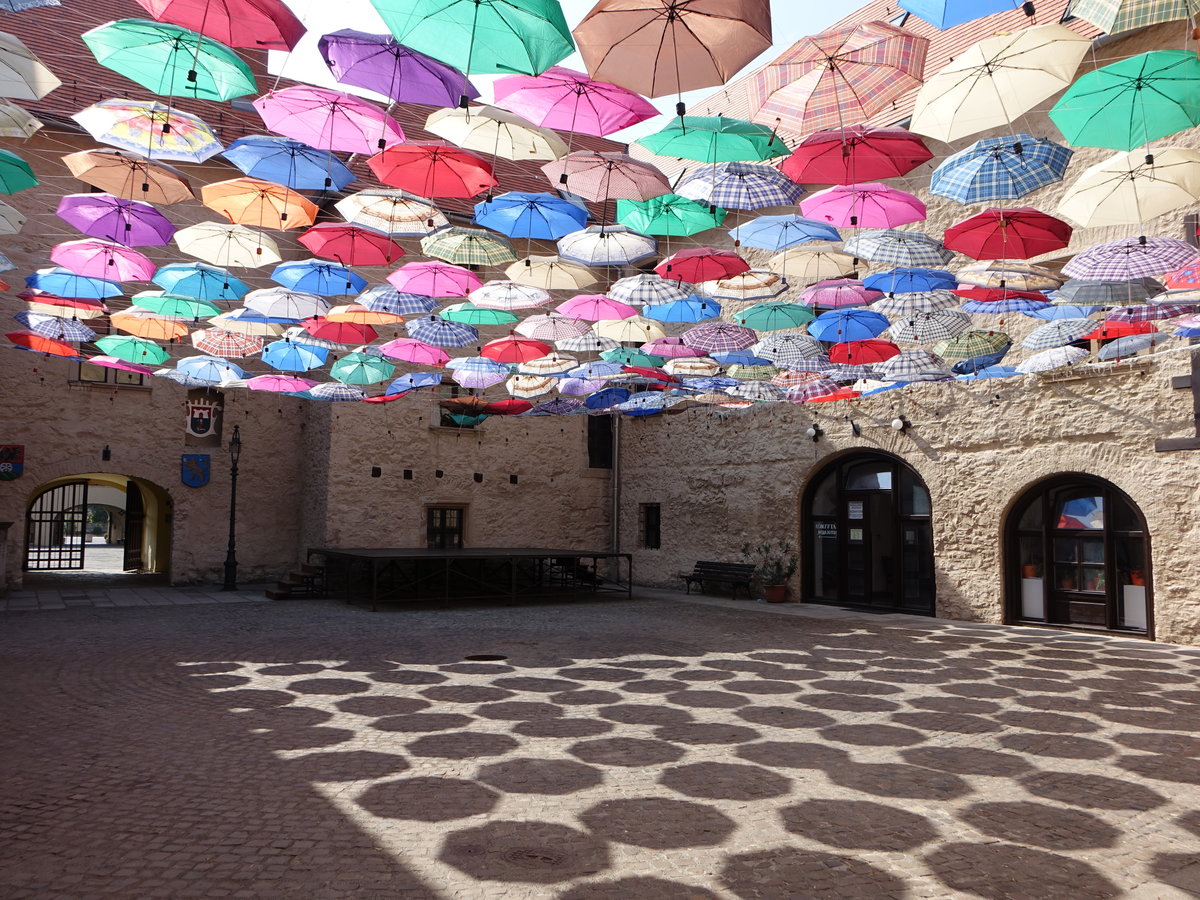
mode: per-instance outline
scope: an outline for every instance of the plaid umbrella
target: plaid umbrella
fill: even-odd
[[[914,343],[924,344],[953,338],[969,329],[971,325],[970,317],[961,311],[949,309],[933,312],[921,313],[893,322],[889,332],[893,340]]]
[[[401,316],[408,315],[420,315],[432,312],[438,308],[439,304],[431,298],[417,294],[400,292],[388,285],[373,286],[360,294],[356,302],[375,312],[383,312]]]
[[[1115,34],[1164,22],[1200,17],[1200,0],[1072,0],[1070,11],[1072,16],[1082,19],[1095,25],[1107,34]]]
[[[738,398],[759,402],[779,401],[784,399],[784,390],[770,383],[758,381],[752,381],[747,383],[728,388],[727,393]]]
[[[511,243],[505,238],[497,234],[479,229],[452,226],[421,239],[421,248],[426,255],[459,265],[501,266],[516,261],[517,255]]]
[[[415,235],[425,235],[449,224],[444,214],[429,201],[401,190],[377,188],[359,191],[337,201],[333,206],[348,223],[363,226],[392,236]]]
[[[863,231],[847,242],[844,247],[845,252],[878,264],[906,266],[940,266],[952,260],[955,255],[935,239],[923,233],[890,229]]]
[[[261,351],[264,342],[261,337],[222,330],[217,327],[193,331],[190,336],[193,346],[205,353],[224,358],[240,358],[254,355]]]
[[[824,351],[819,341],[807,334],[785,333],[768,335],[750,348],[755,354],[769,360],[776,365],[787,366],[805,360],[823,360]]]
[[[801,294],[798,302],[813,306],[818,306],[830,309],[865,306],[882,297],[882,293],[865,287],[862,282],[854,279],[834,279],[821,281],[805,289]]]
[[[1018,199],[1049,184],[1061,181],[1073,154],[1072,149],[1023,132],[1005,137],[985,138],[946,158],[931,174],[930,192],[965,205],[1007,199]]]
[[[780,369],[773,365],[730,364],[726,362],[728,375],[744,382],[765,381],[780,373]]]
[[[962,311],[971,314],[1001,315],[1013,312],[1026,314],[1053,306],[1049,302],[1033,300],[1018,296],[1008,298],[997,301],[988,301],[966,300],[961,307]]]
[[[678,184],[676,191],[680,196],[707,203],[712,207],[747,210],[796,204],[804,193],[804,189],[773,166],[739,161],[733,161],[699,168]]]
[[[841,388],[837,381],[826,377],[819,377],[803,384],[789,388],[786,392],[786,399],[791,402],[796,403],[808,402],[837,393]]]
[[[542,289],[510,281],[492,280],[470,292],[468,299],[477,307],[509,311],[545,306],[551,299],[550,294]]]
[[[1034,329],[1021,343],[1022,348],[1033,350],[1044,350],[1068,345],[1080,339],[1095,328],[1096,323],[1086,318],[1065,318],[1051,321]]]
[[[949,290],[931,290],[889,295],[871,304],[872,310],[888,316],[910,316],[926,313],[930,313],[956,306],[960,300]]]
[[[583,401],[576,398],[560,397],[537,405],[522,415],[535,416],[562,415],[571,415],[585,413]]]
[[[688,298],[695,292],[694,286],[684,282],[666,278],[659,275],[646,273],[620,279],[613,284],[607,292],[610,297],[631,305],[658,305]]]
[[[301,394],[309,399],[330,402],[352,402],[361,401],[367,397],[366,392],[360,387],[353,385],[334,382],[326,382],[315,385]]]
[[[444,366],[452,371],[451,378],[461,386],[469,388],[486,388],[504,381],[511,373],[507,365],[485,357],[463,357],[451,359]]]
[[[1001,260],[997,261],[972,263],[959,269],[957,275],[959,283],[987,288],[1005,288],[1013,290],[1032,291],[1048,290],[1058,288],[1065,280],[1060,276],[1051,270],[1030,264]]]
[[[588,266],[621,266],[634,264],[657,255],[657,241],[652,237],[639,233],[624,225],[595,225],[570,233],[558,240],[557,249],[562,259]]]
[[[667,337],[647,342],[641,346],[641,350],[646,353],[668,359],[704,356],[703,352],[684,344],[680,337]]]
[[[1016,366],[1017,371],[1022,374],[1027,374],[1050,371],[1072,365],[1088,356],[1088,351],[1079,347],[1065,346],[1045,350],[1031,356]]]
[[[748,348],[758,341],[758,336],[752,329],[721,321],[713,321],[689,329],[680,336],[687,345],[708,353],[732,351]]]
[[[621,347],[618,341],[588,332],[583,334],[554,341],[556,349],[572,352],[601,352]]]
[[[902,352],[880,364],[877,369],[878,377],[882,380],[894,382],[905,382],[938,381],[943,380],[951,375],[950,369],[942,358],[927,350],[917,349]]]
[[[23,310],[16,313],[14,318],[30,331],[38,335],[60,341],[89,341],[96,337],[96,332],[76,320],[28,310]]]
[[[823,377],[840,382],[848,382],[863,379],[876,379],[878,375],[878,367],[876,366],[836,363],[831,363],[819,372]]]
[[[583,335],[592,330],[591,324],[584,320],[555,313],[531,316],[520,323],[515,329],[518,334],[541,341],[559,341]],[[548,347],[540,356],[546,355],[551,352]]]
[[[1163,320],[1196,313],[1196,304],[1165,304],[1131,306],[1114,309],[1106,315],[1106,321],[1136,323]]]
[[[1143,303],[1162,292],[1164,285],[1152,278],[1145,277],[1126,281],[1087,281],[1072,279],[1063,284],[1052,296],[1053,301],[1079,305],[1120,306]]]
[[[1186,241],[1171,238],[1142,236],[1135,238],[1127,238],[1093,246],[1079,253],[1063,267],[1063,273],[1069,277],[1094,281],[1129,281],[1140,277],[1159,275],[1197,260],[1198,250]]]
[[[1105,311],[1106,307],[1093,305],[1078,305],[1067,303],[1051,303],[1040,308],[1026,312],[1025,315],[1043,321],[1051,321],[1066,318],[1087,318],[1099,312]]]
[[[973,359],[984,356],[989,356],[1006,351],[1012,344],[1012,338],[1005,333],[979,330],[968,330],[951,339],[939,343],[933,350],[947,362],[956,362]]]
[[[438,347],[462,347],[477,343],[479,339],[479,333],[473,326],[451,322],[436,315],[419,318],[405,322],[405,328],[410,337],[423,343]]]

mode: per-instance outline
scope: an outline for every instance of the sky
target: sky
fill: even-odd
[[[383,34],[388,31],[368,0],[284,0],[308,27],[308,33],[292,53],[271,52],[270,71],[275,74],[369,96],[369,92],[336,84],[315,47],[321,34],[347,28]],[[774,45],[746,68],[751,70],[781,53],[804,35],[817,32],[847,15],[860,6],[859,0],[830,0],[820,3],[809,0],[772,0]],[[567,22],[572,28],[579,23],[595,4],[595,0],[560,0]],[[654,119],[610,136],[615,140],[626,142],[661,128],[663,119]],[[481,101],[491,100],[491,83],[497,76],[484,76],[471,78],[482,93]],[[651,101],[667,116],[674,115],[675,97],[664,97]],[[694,103],[708,96],[716,90],[715,86],[683,95],[685,102]],[[585,69],[582,58],[574,54],[559,64],[580,71]]]

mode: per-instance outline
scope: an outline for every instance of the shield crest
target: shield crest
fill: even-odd
[[[195,488],[203,487],[209,483],[211,474],[211,457],[207,454],[182,454],[181,459],[181,480],[184,485]]]
[[[206,437],[213,432],[216,409],[216,405],[210,402],[189,402],[189,406],[187,426],[187,432],[196,437]]]
[[[0,481],[14,480],[23,474],[24,452],[24,445],[0,445]]]

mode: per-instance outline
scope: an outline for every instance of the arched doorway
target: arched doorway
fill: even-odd
[[[804,593],[807,601],[926,615],[935,614],[935,592],[930,496],[919,475],[903,461],[882,452],[854,452],[827,465],[810,482],[804,494]]]
[[[163,489],[145,480],[112,473],[86,473],[53,480],[37,488],[27,508],[23,570],[28,573],[77,573],[108,576],[166,574],[170,557],[170,497]]]
[[[1107,481],[1090,476],[1074,474],[1055,477],[1030,488],[1016,503],[1006,519],[1006,619],[1013,624],[1049,624],[1150,635],[1152,631],[1148,534],[1142,514],[1129,497]]]

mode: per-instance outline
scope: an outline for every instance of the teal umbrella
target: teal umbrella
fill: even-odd
[[[398,42],[451,65],[468,74],[495,73],[538,75],[570,54],[575,45],[558,0],[370,0]]]
[[[203,317],[217,316],[223,309],[215,302],[167,293],[155,292],[144,292],[132,297],[132,301],[138,308],[150,310],[160,316],[184,317],[196,319]]]
[[[737,313],[732,318],[736,324],[758,331],[775,331],[800,327],[814,320],[816,316],[811,307],[784,301],[769,301],[754,305]]]
[[[1200,125],[1200,59],[1194,51],[1162,50],[1141,54],[1098,69],[1079,78],[1056,103],[1049,116],[1071,144],[1129,151],[1156,139]]]
[[[169,358],[169,353],[152,341],[124,335],[110,335],[98,339],[94,342],[106,355],[116,357],[127,362],[144,365],[160,365]]]
[[[17,155],[5,150],[0,150],[0,193],[11,194],[38,185],[39,182],[28,163]]]
[[[361,385],[378,383],[394,376],[396,366],[379,356],[360,352],[352,352],[341,358],[331,366],[330,373],[331,377],[345,384]]]
[[[710,117],[683,116],[674,118],[667,127],[656,133],[635,141],[655,154],[712,163],[736,161],[762,161],[790,154],[790,150],[770,127],[748,121],[720,116]]]
[[[172,24],[136,18],[113,21],[85,32],[81,37],[100,64],[136,82],[156,94],[171,97],[181,96],[213,100],[227,100],[258,92],[254,78],[247,64],[229,47],[189,29]]]
[[[518,316],[504,310],[494,308],[480,307],[468,301],[448,306],[441,311],[440,315],[447,320],[475,326],[482,325],[503,325],[515,323],[519,320]]]
[[[624,347],[604,351],[600,354],[601,358],[607,361],[620,363],[625,366],[637,366],[656,367],[665,364],[665,358],[636,349]]]
[[[711,208],[706,204],[674,194],[665,194],[646,201],[617,200],[617,219],[619,223],[643,235],[687,236],[718,227],[726,217],[726,210],[718,208]]]

